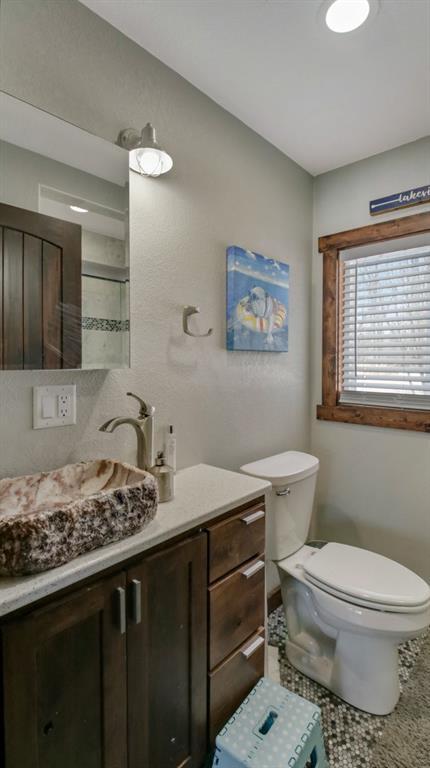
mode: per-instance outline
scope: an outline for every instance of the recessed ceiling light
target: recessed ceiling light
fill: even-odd
[[[70,205],[70,209],[78,213],[88,213],[88,209],[75,205]]]
[[[325,22],[330,30],[337,33],[344,33],[353,31],[362,25],[367,19],[371,10],[369,0],[335,0],[329,6],[325,16]]]

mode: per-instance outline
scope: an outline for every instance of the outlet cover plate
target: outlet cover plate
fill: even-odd
[[[76,385],[71,385],[33,387],[33,429],[37,429],[66,426],[76,424]]]

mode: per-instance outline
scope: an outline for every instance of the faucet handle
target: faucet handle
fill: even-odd
[[[143,419],[152,416],[154,412],[154,408],[146,403],[142,398],[131,392],[126,392],[127,396],[133,397],[136,401],[137,400],[140,406],[139,414],[139,418]]]

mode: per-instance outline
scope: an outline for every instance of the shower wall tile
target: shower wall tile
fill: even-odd
[[[128,361],[124,354],[124,347],[123,336],[129,334],[110,332],[112,331],[89,330],[83,329],[83,358],[82,362],[83,368],[104,368],[108,367],[115,368],[128,367]]]
[[[121,309],[121,283],[90,277],[82,277],[82,312],[83,316],[118,320],[124,319]]]

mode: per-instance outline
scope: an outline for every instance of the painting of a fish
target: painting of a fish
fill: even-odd
[[[267,258],[257,253],[235,246],[229,246],[227,250],[227,350],[240,350],[282,352],[288,351],[289,266],[274,259]]]

